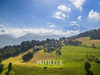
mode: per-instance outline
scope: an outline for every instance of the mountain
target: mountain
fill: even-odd
[[[30,33],[27,34],[21,37],[17,38],[12,37],[9,35],[0,35],[0,47],[3,47],[9,45],[17,45],[21,43],[23,41],[25,41],[30,40],[28,41],[33,40],[44,40],[48,38],[53,39],[51,38],[58,39],[60,38],[60,36],[54,35],[48,35],[50,34],[44,35],[38,35]],[[78,35],[70,37],[68,38],[74,38],[83,37],[87,37],[87,36],[92,38],[90,39],[100,39],[100,29],[94,29],[96,30],[91,30],[86,32],[83,32]],[[71,27],[66,28],[68,27],[63,28],[69,30],[70,30],[70,29],[74,31],[78,30],[79,28],[82,32],[82,28],[83,30],[84,31],[86,30],[82,27],[77,28],[79,27],[76,26],[73,26]]]
[[[48,38],[53,38],[57,39],[61,37],[60,36],[54,35],[38,35],[30,33],[27,34],[21,37],[17,38],[12,37],[9,35],[0,35],[0,47],[3,47],[9,45],[17,45],[21,43],[23,41],[25,41],[30,40],[28,41],[33,40],[44,40]]]
[[[27,34],[19,38],[18,39],[22,41],[31,40],[44,40],[48,38],[56,38],[57,39],[61,36],[53,35],[38,35],[30,33]]]
[[[12,36],[6,35],[0,35],[0,47],[3,47],[7,45],[13,45],[14,44],[16,39],[11,37]]]
[[[79,30],[81,32],[87,31],[88,30],[84,27],[80,25],[81,26],[77,25],[70,25],[72,26],[67,26],[63,28],[64,33],[65,32],[70,30],[75,31]]]

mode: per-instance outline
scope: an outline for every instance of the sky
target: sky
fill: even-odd
[[[84,27],[89,30],[97,28],[100,28],[100,0],[0,0],[0,35],[5,34],[10,34],[16,36],[14,37],[19,37],[24,35],[28,33],[32,33],[40,35],[52,34],[56,35],[65,36],[69,36],[71,35],[80,33],[79,30],[73,31],[74,30],[69,30],[65,32],[63,30],[64,27],[69,26],[75,25]]]

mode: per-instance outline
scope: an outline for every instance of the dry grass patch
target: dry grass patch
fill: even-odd
[[[43,52],[45,53],[40,52],[36,52],[33,56],[33,57],[30,61],[26,62],[23,62],[22,56],[28,53],[28,52],[32,52],[33,50],[34,49],[30,49],[29,51],[22,53],[15,57],[11,57],[7,59],[2,61],[3,64],[7,64],[11,62],[13,62],[11,63],[15,65],[26,66],[34,66],[38,64],[36,63],[38,59],[39,60],[43,61],[43,60],[47,61],[52,60],[56,58],[56,55],[55,54],[47,53]]]
[[[90,45],[95,44],[95,46],[100,46],[100,40],[90,40],[90,37],[84,37],[76,39],[77,40],[84,43],[88,46],[92,46]]]

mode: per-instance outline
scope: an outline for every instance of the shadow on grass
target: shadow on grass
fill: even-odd
[[[9,75],[9,74],[11,70],[8,70],[5,75]]]
[[[21,63],[27,62],[31,60],[32,58],[28,59],[24,61],[24,59]]]

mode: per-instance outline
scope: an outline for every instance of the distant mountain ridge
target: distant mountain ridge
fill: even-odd
[[[0,35],[0,47],[2,47],[8,45],[13,45],[13,43],[14,43],[16,39],[11,37],[8,35]]]
[[[56,38],[56,39],[60,38],[60,36],[54,35],[38,35],[30,33],[27,34],[21,37],[17,38],[11,37],[11,36],[6,34],[4,35],[0,35],[0,47],[3,47],[9,45],[17,45],[21,43],[23,41],[25,41],[30,40],[28,41],[33,40],[44,40],[48,38]]]
[[[11,37],[12,36],[5,34],[7,35],[0,35],[0,48],[8,45],[17,45],[21,43],[23,41],[25,41],[30,40],[28,41],[33,40],[44,40],[48,38],[53,39],[51,38],[57,39],[61,38],[61,36],[53,35],[48,35],[50,34],[46,35],[38,35],[30,33],[27,34],[21,37],[17,38]],[[73,39],[74,38],[87,37],[91,37],[91,39],[100,39],[100,29],[96,29],[92,30],[81,33],[78,35],[70,37],[68,37]],[[62,35],[62,37],[63,37],[63,36]]]

